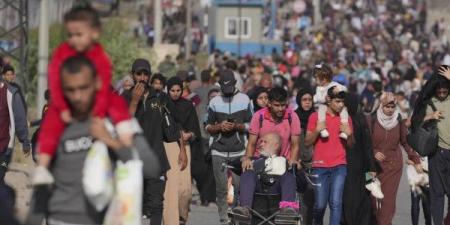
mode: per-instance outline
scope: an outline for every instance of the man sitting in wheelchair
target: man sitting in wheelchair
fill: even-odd
[[[235,207],[232,211],[235,214],[251,219],[251,209],[253,205],[254,193],[281,194],[281,201],[279,202],[280,214],[291,215],[298,215],[299,204],[295,202],[296,198],[296,179],[295,174],[287,169],[287,159],[281,156],[278,156],[281,148],[281,143],[280,136],[276,133],[268,133],[261,138],[260,145],[260,156],[252,160],[252,168],[243,172],[240,181],[240,206]]]

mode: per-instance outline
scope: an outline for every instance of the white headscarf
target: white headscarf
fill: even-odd
[[[384,113],[382,107],[379,107],[377,111],[377,117],[378,121],[384,129],[389,130],[390,130],[396,126],[397,126],[398,122],[398,118],[399,112],[398,110],[395,111],[392,116],[388,116],[385,114]]]
[[[396,101],[395,97],[392,93],[386,92],[385,93],[384,92],[380,98],[380,100],[381,104],[377,111],[377,119],[380,124],[384,129],[389,130],[390,130],[396,126],[397,126],[398,122],[399,111],[400,110],[396,109],[392,116],[388,116],[384,113],[382,108],[387,105],[390,104],[394,103],[396,106]]]

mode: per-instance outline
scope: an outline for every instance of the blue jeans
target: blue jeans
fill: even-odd
[[[345,180],[346,175],[347,171],[346,165],[339,165],[339,166],[328,168],[312,168],[312,181],[314,186],[314,190],[315,200],[313,211],[313,225],[323,225],[323,219],[326,208],[328,202],[330,207],[330,225],[339,225],[340,223],[342,211],[342,199]]]

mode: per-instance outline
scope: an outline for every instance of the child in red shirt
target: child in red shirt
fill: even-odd
[[[72,119],[68,105],[64,98],[61,85],[60,76],[60,68],[63,62],[67,59],[78,54],[83,54],[90,59],[96,68],[96,71],[102,82],[102,87],[95,96],[94,116],[102,118],[107,115],[111,118],[117,129],[119,137],[124,143],[131,143],[132,136],[130,115],[125,100],[111,90],[112,64],[107,54],[102,47],[97,41],[100,35],[101,24],[99,16],[95,10],[88,6],[81,6],[71,9],[64,17],[64,23],[68,36],[67,41],[58,46],[54,52],[49,67],[49,87],[52,98],[49,107],[42,124],[38,140],[39,159],[35,174],[32,182],[36,185],[53,183],[53,178],[47,169],[57,149],[57,145],[67,123],[71,123]]]

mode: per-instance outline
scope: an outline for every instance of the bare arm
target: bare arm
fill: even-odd
[[[307,131],[307,133],[305,139],[305,146],[308,147],[313,145],[316,141],[319,135],[319,131],[316,130],[312,132],[311,131]]]
[[[293,161],[297,161],[299,159],[300,145],[300,136],[298,135],[294,135],[292,136],[291,137],[291,160]]]
[[[420,164],[420,159],[419,155],[415,152],[407,142],[407,129],[405,123],[404,125],[404,121],[399,124],[400,128],[400,143],[403,147],[408,156],[408,159],[412,160],[415,164]]]
[[[248,143],[245,155],[243,156],[241,160],[242,162],[242,167],[243,171],[245,171],[253,168],[251,157],[254,155],[256,143],[257,143],[257,136],[253,134],[250,134],[249,137]]]
[[[348,148],[352,148],[355,142],[354,139],[354,135],[352,134],[349,136],[348,136],[346,144]]]
[[[138,101],[131,101],[129,107],[129,112],[131,115],[135,115],[137,109],[138,103]]]
[[[245,156],[249,158],[253,157],[254,153],[255,153],[257,140],[257,136],[253,134],[250,134],[249,137],[247,146]]]

